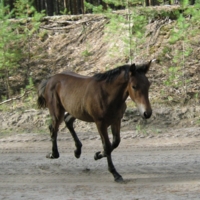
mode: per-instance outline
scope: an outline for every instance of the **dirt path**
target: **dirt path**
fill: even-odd
[[[76,159],[73,154],[74,146],[73,141],[66,135],[59,138],[59,146],[61,157],[56,160],[50,160],[45,158],[46,153],[51,149],[48,135],[26,134],[22,134],[0,139],[0,199],[18,200],[25,199],[43,199],[63,200],[70,199],[133,199],[150,200],[173,199],[177,200],[200,199],[200,135],[192,136],[185,134],[187,130],[183,128],[181,136],[173,135],[165,135],[153,137],[134,137],[127,133],[122,133],[122,141],[118,149],[113,152],[113,161],[118,171],[123,177],[125,181],[123,184],[118,184],[113,181],[113,177],[107,170],[106,158],[95,162],[93,158],[95,152],[101,150],[101,144],[100,140],[92,135],[82,138],[83,146],[83,152],[80,159]],[[193,132],[200,131],[197,127]]]

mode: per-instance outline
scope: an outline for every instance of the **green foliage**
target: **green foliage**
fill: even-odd
[[[87,48],[86,51],[85,49],[82,53],[82,56],[87,57],[89,57],[91,54]]]
[[[67,8],[66,8],[62,11],[59,12],[63,15],[69,14]]]
[[[113,4],[115,6],[126,6],[127,2],[126,0],[104,0],[105,3],[109,4]]]
[[[30,37],[39,29],[41,17],[44,15],[37,13],[35,9],[28,0],[17,0],[15,4],[15,9],[10,12],[8,7],[4,7],[4,1],[0,1],[0,27],[1,25],[0,34],[0,75],[4,80],[6,84],[7,98],[10,98],[12,92],[10,89],[9,77],[13,74],[14,70],[16,72],[20,66],[19,64],[22,59],[30,61],[30,51],[29,49]],[[13,20],[11,19],[14,14],[18,20]],[[28,66],[24,73],[27,73],[29,70]],[[29,18],[31,15],[31,19]]]
[[[174,29],[171,34],[170,42],[171,44],[175,44],[178,41],[182,40],[186,40],[186,38],[187,34],[185,34],[188,30],[190,26],[189,20],[188,22],[183,15],[184,14],[180,14],[178,18],[176,26],[175,25]]]
[[[30,89],[28,90],[33,89],[34,89],[34,85],[33,80],[30,76],[29,81],[29,83],[26,87],[26,89]]]
[[[189,0],[181,0],[180,3],[183,8],[189,5]]]
[[[9,20],[12,16],[13,12],[9,12],[9,7],[5,7],[4,5],[4,1],[0,1],[0,51],[0,77],[2,77],[3,78],[6,85],[7,93],[7,98],[9,98],[10,94],[9,77],[9,73],[13,70],[17,68],[18,64],[18,62],[21,58],[21,49],[14,48],[16,47],[14,46],[18,46],[20,42],[21,36],[16,31],[17,26],[14,24]]]
[[[26,0],[16,0],[14,7],[15,5],[15,15],[17,18],[24,19],[28,18],[34,11],[35,10],[34,7],[31,6],[30,1]]]
[[[107,37],[109,41],[111,37],[113,41],[112,52],[115,57],[116,52],[117,53],[119,57],[119,53],[120,51],[120,56],[128,58],[130,61],[140,53],[140,49],[139,46],[143,44],[144,42],[146,27],[148,19],[148,17],[140,14],[140,11],[135,8],[131,9],[128,8],[128,12],[124,15],[116,13],[108,13],[106,14],[109,19],[109,23],[106,26],[106,30],[105,30]],[[119,46],[118,44],[118,40],[123,41],[123,45]],[[117,41],[114,41],[113,38],[117,38]],[[114,34],[117,37],[113,37]]]
[[[134,54],[131,56],[136,57],[140,54],[140,46],[144,44],[145,40],[146,24],[147,26],[148,20],[147,16],[141,15],[140,14],[136,8],[132,10],[130,22],[131,23],[133,24],[131,28],[132,28],[132,34],[129,35],[132,37],[131,42],[132,45],[129,47],[132,49],[134,49]]]
[[[180,84],[179,80],[178,82],[180,75],[180,67],[174,66],[169,67],[166,71],[166,74],[168,74],[168,77],[164,82],[165,85],[170,87],[174,86],[172,87],[178,88]]]
[[[41,19],[44,17],[44,12],[40,13],[38,13],[34,7],[32,5],[29,0],[17,0],[15,4],[15,14],[16,18],[20,19],[22,23],[24,23],[23,29],[24,33],[29,35],[30,36],[36,31],[39,29]],[[30,24],[27,23],[30,21]]]
[[[84,5],[86,13],[88,12],[97,13],[103,13],[104,11],[103,6],[101,5],[94,5],[85,1],[84,0]]]
[[[169,43],[174,45],[175,44],[176,45],[176,49],[172,50],[174,51],[169,54],[173,56],[172,57],[171,61],[173,63],[171,67],[170,67],[166,70],[167,78],[165,82],[164,83],[167,87],[172,88],[179,90],[179,98],[183,100],[183,103],[187,96],[187,88],[191,81],[186,75],[186,67],[189,67],[186,65],[186,61],[191,54],[193,50],[190,43],[191,39],[197,35],[199,35],[200,33],[198,26],[196,26],[199,22],[200,15],[199,10],[199,6],[198,4],[192,7],[187,7],[188,3],[188,1],[187,0],[182,2],[182,8],[183,12],[179,13],[177,12],[176,14],[177,18],[176,23],[173,29],[170,34]],[[171,49],[164,48],[163,53],[167,53],[167,51],[171,52]],[[172,100],[174,99],[169,96],[168,100]]]

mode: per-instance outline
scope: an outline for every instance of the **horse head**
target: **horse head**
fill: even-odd
[[[151,60],[150,62],[142,64],[137,66],[134,64],[131,65],[129,71],[130,79],[129,77],[128,91],[130,98],[135,102],[140,114],[143,118],[147,119],[151,117],[152,111],[151,105],[149,99],[149,93],[150,83],[147,77],[146,78],[146,73],[148,72],[151,65],[151,63],[155,60]]]

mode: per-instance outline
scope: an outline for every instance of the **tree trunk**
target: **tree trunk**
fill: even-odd
[[[77,9],[77,0],[73,0],[73,14],[78,14]]]
[[[78,14],[83,14],[84,12],[84,0],[78,0]]]
[[[52,0],[46,0],[46,7],[47,15],[49,16],[53,16],[54,12],[54,4]]]
[[[150,6],[149,0],[145,0],[145,2],[146,6]]]
[[[14,0],[9,0],[10,11],[13,10],[14,6]]]

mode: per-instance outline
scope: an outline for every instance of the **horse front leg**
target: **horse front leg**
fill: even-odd
[[[117,119],[111,126],[112,136],[113,134],[112,149],[113,149],[117,148],[119,145],[121,140],[120,135],[121,120],[122,119]]]
[[[69,113],[67,113],[64,115],[64,119],[66,126],[70,132],[74,140],[76,148],[74,151],[74,154],[76,158],[80,158],[81,152],[82,144],[79,139],[75,131],[74,132],[73,124],[75,120],[74,116],[73,118]]]
[[[122,119],[125,112],[127,105],[126,107],[126,103],[124,103],[118,111],[118,118],[117,116],[115,120],[111,125],[111,129],[113,137],[112,146],[113,149],[117,148],[119,145],[121,140],[120,136],[121,120]]]
[[[110,142],[108,135],[107,128],[105,124],[101,122],[96,122],[97,128],[101,137],[104,151],[102,152],[97,152],[94,157],[95,160],[101,159],[103,157],[107,157],[108,169],[113,176],[115,181],[118,182],[122,182],[123,180],[122,176],[119,174],[115,168],[114,163],[113,165],[111,153],[113,149],[113,148]]]
[[[112,149],[111,147],[111,152],[116,148],[117,148],[120,143],[121,140],[120,135],[121,119],[119,119],[115,121],[111,126],[112,133],[113,137],[113,140],[111,145]],[[106,155],[104,151],[102,152],[98,151],[100,152],[96,152],[94,159],[96,160],[100,159],[104,157],[106,157]]]
[[[123,182],[123,178],[122,177],[116,170],[114,165],[112,161],[111,153],[107,155],[108,169],[113,175],[115,181],[118,182]]]

